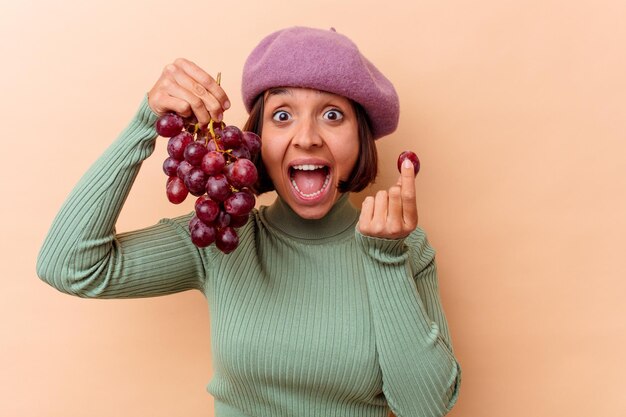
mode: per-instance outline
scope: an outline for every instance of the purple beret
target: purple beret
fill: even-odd
[[[267,89],[275,87],[305,87],[330,92],[346,97],[362,105],[370,120],[374,138],[377,139],[391,133],[397,128],[399,117],[399,100],[393,85],[373,64],[362,55],[355,44],[345,36],[332,30],[324,30],[302,27],[292,27],[275,32],[264,38],[251,53],[247,59],[243,69],[242,92],[245,108],[250,112],[256,98]]]

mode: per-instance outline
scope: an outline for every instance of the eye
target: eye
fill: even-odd
[[[280,110],[275,112],[272,116],[273,120],[276,121],[280,122],[284,122],[288,121],[291,117],[291,115],[287,112],[283,110]]]
[[[343,114],[340,110],[336,109],[332,109],[327,111],[323,114],[323,118],[332,121],[337,121],[343,119],[344,115]]]

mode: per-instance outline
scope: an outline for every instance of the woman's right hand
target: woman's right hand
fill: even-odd
[[[166,65],[160,77],[148,94],[148,103],[153,112],[160,116],[168,112],[175,112],[184,117],[195,116],[201,126],[208,124],[211,119],[221,121],[223,117],[223,112],[230,107],[230,103],[225,92],[210,75],[194,63],[184,58],[178,58],[173,63]]]

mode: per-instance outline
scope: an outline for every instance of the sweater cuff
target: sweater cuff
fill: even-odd
[[[368,256],[381,263],[390,265],[403,264],[406,260],[408,256],[408,248],[405,244],[405,238],[397,239],[388,239],[368,236],[364,235],[357,230],[355,230],[355,236],[358,247]]]
[[[154,133],[154,137],[158,136],[156,132],[155,123],[159,117],[150,107],[148,103],[148,96],[149,95],[145,94],[136,113],[133,118],[131,123],[135,125],[135,127],[143,129],[151,129]]]

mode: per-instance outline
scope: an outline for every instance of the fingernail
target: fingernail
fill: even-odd
[[[413,167],[413,164],[409,159],[405,159],[402,164],[403,168],[409,168]]]
[[[216,118],[217,121],[219,122],[223,121],[222,120],[223,115],[222,114],[218,114]]]
[[[230,108],[231,104],[229,101],[225,101],[224,104],[224,109],[226,110]]]

